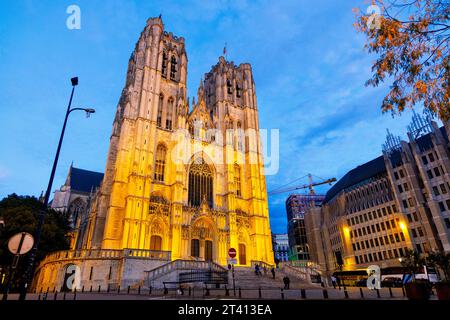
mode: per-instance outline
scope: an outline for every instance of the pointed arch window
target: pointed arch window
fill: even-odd
[[[240,197],[242,196],[241,185],[241,171],[240,166],[236,164],[234,167],[234,182],[236,190],[236,194],[239,198]]]
[[[164,182],[164,177],[165,163],[167,150],[165,146],[163,145],[158,145],[156,155],[155,162],[155,166],[154,179],[157,181]]]
[[[209,166],[201,158],[200,162],[195,161],[195,162],[191,164],[189,172],[189,183],[188,198],[188,202],[190,206],[199,206],[202,202],[204,198],[212,209],[213,203],[213,179],[212,172]]]
[[[177,69],[177,60],[175,56],[173,54],[171,58],[171,63],[170,78],[171,80],[176,81]]]
[[[157,118],[157,127],[162,127],[162,118],[163,104],[164,98],[163,94],[160,94],[159,99],[158,105]]]
[[[232,94],[232,84],[230,80],[228,78],[227,81],[227,92],[228,94]]]
[[[168,57],[166,52],[164,51],[163,50],[162,61],[162,77],[166,78],[167,76],[167,71]]]
[[[168,101],[166,119],[166,129],[171,130],[172,128],[172,116],[174,104],[174,100],[171,96]]]
[[[237,125],[237,148],[239,151],[243,151],[243,132],[241,122],[238,122]]]

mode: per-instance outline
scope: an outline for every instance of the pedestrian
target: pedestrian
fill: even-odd
[[[255,264],[255,274],[258,276],[260,272],[259,269],[259,265],[257,264]]]
[[[290,280],[288,276],[286,276],[283,278],[284,288],[285,289],[289,289],[290,285]]]
[[[273,267],[272,266],[271,271],[273,279],[275,279],[275,268]]]
[[[267,273],[267,267],[265,266],[263,267],[264,273],[265,276]]]
[[[331,278],[332,284],[334,289],[336,289],[336,276],[335,278],[332,274]]]

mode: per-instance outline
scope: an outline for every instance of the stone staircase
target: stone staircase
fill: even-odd
[[[295,272],[290,272],[284,269],[276,269],[275,278],[274,280],[268,268],[265,274],[263,269],[261,271],[262,275],[255,275],[254,268],[242,267],[235,267],[235,276],[236,288],[240,287],[244,289],[255,289],[259,288],[264,289],[271,289],[282,288],[284,287],[283,278],[287,275],[290,280],[290,289],[313,288],[317,288],[318,286],[305,279]],[[229,271],[229,286],[233,285],[232,273]]]

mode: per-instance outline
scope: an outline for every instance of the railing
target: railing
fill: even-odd
[[[163,275],[171,272],[177,270],[209,270],[217,272],[222,272],[227,271],[227,269],[213,262],[209,261],[204,261],[184,260],[178,259],[180,260],[175,260],[158,267],[152,270],[143,272],[147,273],[147,278],[149,283],[159,277]]]
[[[108,249],[84,249],[80,250],[75,250],[59,251],[52,253],[48,255],[41,261],[40,265],[55,261],[73,260],[96,259],[108,259],[137,258],[147,259],[164,260],[170,260],[171,255],[170,251],[157,251],[138,249],[126,249],[122,250]]]
[[[201,282],[207,284],[228,284],[228,271],[227,271],[193,270],[194,271],[179,273],[179,279],[178,283],[186,283]]]
[[[171,252],[169,251],[157,251],[138,249],[124,249],[124,257],[142,258],[149,259],[168,260],[170,261],[171,256]]]
[[[275,267],[275,265],[269,264],[263,261],[252,260],[251,263],[251,267],[254,268],[256,264],[260,266],[262,268],[267,267],[265,268],[270,269],[274,267]]]

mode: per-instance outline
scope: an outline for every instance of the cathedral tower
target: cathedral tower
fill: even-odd
[[[85,244],[85,248],[118,249],[129,248],[156,251],[171,251],[171,259],[199,259],[226,265],[228,248],[234,247],[238,252],[238,265],[250,265],[251,261],[273,262],[267,196],[259,131],[255,86],[250,64],[236,66],[222,57],[200,83],[197,96],[190,108],[186,90],[187,62],[184,39],[164,31],[164,26],[160,18],[150,18],[129,61],[126,83],[117,108],[111,137],[104,180],[93,202]]]

